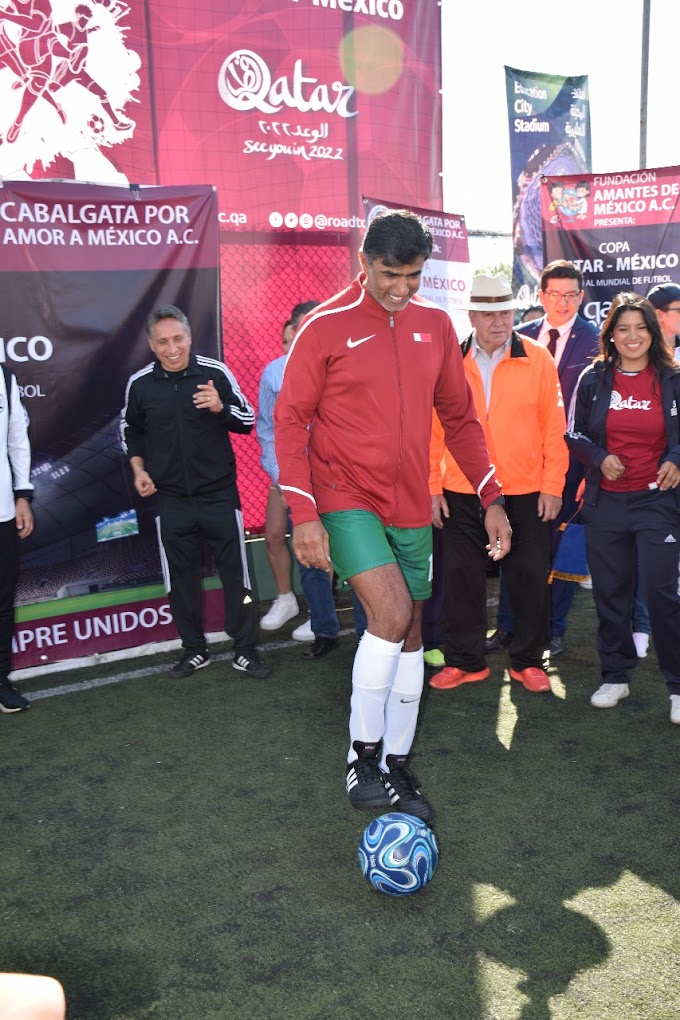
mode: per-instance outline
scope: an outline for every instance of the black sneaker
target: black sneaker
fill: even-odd
[[[435,814],[434,810],[426,798],[418,788],[417,780],[413,772],[407,769],[408,755],[387,755],[386,762],[390,771],[384,776],[385,787],[393,810],[406,813],[421,819],[429,825],[434,822]]]
[[[347,792],[351,805],[358,809],[373,809],[388,808],[390,804],[389,797],[383,781],[383,774],[378,762],[378,755],[379,743],[365,743],[358,741],[354,741],[352,746],[359,757],[347,765],[346,786]]]
[[[29,700],[20,694],[17,688],[9,680],[5,679],[0,682],[0,713],[9,714],[26,710],[31,707]]]
[[[237,670],[246,672],[251,676],[258,679],[264,679],[268,677],[271,671],[269,667],[261,661],[254,655],[250,653],[248,654],[241,653],[234,656],[232,664],[233,668]]]
[[[171,676],[178,679],[185,678],[193,674],[195,671],[208,665],[210,661],[210,652],[206,649],[202,652],[186,650],[179,661],[174,665],[171,671]]]

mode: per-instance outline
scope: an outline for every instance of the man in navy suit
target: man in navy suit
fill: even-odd
[[[581,373],[597,353],[599,335],[596,326],[577,313],[583,299],[583,275],[573,262],[557,260],[548,264],[542,272],[538,297],[546,315],[517,328],[519,332],[546,345],[555,359],[567,414],[575,387]],[[559,655],[562,650],[562,639],[567,623],[567,617],[575,592],[574,582],[554,580],[552,586],[551,641],[551,656]],[[497,630],[487,641],[487,652],[496,651],[508,646],[512,637],[513,622],[504,588],[501,582]],[[554,523],[555,528],[574,514],[576,507],[576,491],[583,475],[583,466],[572,457],[566,479],[561,512]]]

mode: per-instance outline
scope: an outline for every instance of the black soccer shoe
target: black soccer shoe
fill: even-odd
[[[10,714],[24,711],[30,708],[30,704],[29,700],[20,694],[16,686],[11,683],[7,678],[0,681],[0,713],[6,714]]]
[[[261,661],[252,653],[245,654],[240,653],[235,655],[232,664],[234,669],[248,673],[252,677],[258,679],[264,679],[268,677],[271,671],[269,667]]]
[[[383,775],[378,762],[378,755],[379,743],[365,743],[358,741],[354,741],[352,746],[359,757],[347,765],[346,786],[347,792],[351,805],[358,809],[376,809],[389,808],[390,802],[383,780]]]
[[[206,649],[201,652],[186,650],[179,661],[174,665],[171,671],[171,677],[179,679],[186,678],[193,674],[196,670],[204,667],[208,665],[210,661],[210,652]]]
[[[389,771],[384,777],[384,784],[389,797],[392,810],[409,814],[421,819],[429,825],[433,824],[435,816],[434,810],[429,802],[419,789],[417,780],[413,772],[406,768],[409,755],[387,755],[386,760]]]

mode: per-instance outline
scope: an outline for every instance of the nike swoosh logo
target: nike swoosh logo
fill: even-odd
[[[358,346],[375,337],[377,334],[372,334],[362,338],[355,341],[351,339],[347,339],[347,348],[353,348]]]
[[[400,699],[402,704],[414,703],[420,700],[419,698],[409,699],[402,699],[404,698]]]

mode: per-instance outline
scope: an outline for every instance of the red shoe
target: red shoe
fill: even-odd
[[[444,690],[452,689],[466,683],[481,681],[485,679],[489,676],[490,672],[489,667],[477,672],[468,672],[456,667],[445,667],[443,670],[433,676],[429,681],[429,685],[434,688]]]
[[[551,687],[549,678],[545,671],[536,667],[530,667],[520,671],[510,668],[509,673],[512,678],[522,683],[526,689],[532,692],[538,693],[550,691]]]

